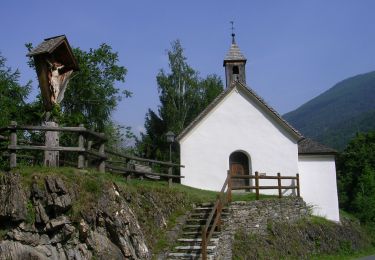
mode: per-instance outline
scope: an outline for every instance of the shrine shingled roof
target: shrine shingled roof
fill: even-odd
[[[65,40],[66,40],[66,36],[64,35],[61,35],[53,37],[44,39],[44,41],[30,51],[27,55],[28,56],[33,56],[45,53],[50,53],[56,48]]]

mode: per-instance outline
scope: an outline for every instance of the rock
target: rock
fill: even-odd
[[[39,186],[35,181],[32,185],[31,194],[35,199],[43,199],[45,196],[45,192],[39,188]]]
[[[64,216],[60,216],[55,219],[50,220],[46,225],[46,231],[54,231],[58,229],[63,227],[66,224],[70,224],[70,220],[65,216],[63,215]]]
[[[117,196],[116,191],[118,192],[118,187],[111,186],[111,187],[106,188],[98,202],[98,208],[103,210],[101,213],[105,222],[105,226],[108,232],[110,240],[118,247],[119,247],[122,253],[126,258],[139,259],[150,259],[150,253],[144,241],[144,236],[140,228],[136,217],[126,201],[122,196]]]
[[[38,233],[34,232],[23,231],[19,228],[15,228],[17,229],[14,229],[7,234],[10,239],[21,242],[24,244],[28,245],[37,246],[39,243],[40,237]]]
[[[0,260],[11,259],[48,259],[48,256],[42,252],[40,252],[33,247],[28,245],[21,244],[20,242],[10,241],[4,241],[0,242]]]
[[[85,242],[87,239],[89,234],[90,228],[86,222],[85,223],[84,219],[80,219],[82,220],[80,221],[78,229],[79,229],[79,238],[81,242]]]
[[[56,193],[53,193],[48,196],[48,205],[53,207],[57,214],[66,212],[66,211],[70,209],[72,205],[72,200],[69,194],[65,194],[60,196]]]
[[[20,178],[19,174],[12,173],[0,174],[0,220],[3,219],[7,221],[21,222],[27,219],[27,199],[26,194],[22,187],[20,182]]]
[[[35,220],[36,222],[37,223],[46,224],[49,220],[49,218],[45,211],[45,210],[41,202],[37,201],[35,207],[34,205],[36,216]]]
[[[121,250],[105,236],[102,235],[96,232],[91,232],[89,237],[87,241],[87,243],[94,252],[97,257],[104,260],[107,259],[123,259],[125,258]],[[136,258],[131,258],[134,259],[138,259]]]
[[[47,176],[45,179],[46,186],[49,192],[52,193],[56,193],[60,195],[65,194],[69,193],[68,192],[67,188],[66,188],[64,183],[61,179],[61,178],[54,176]]]

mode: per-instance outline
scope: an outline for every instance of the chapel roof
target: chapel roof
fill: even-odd
[[[337,151],[331,148],[317,142],[311,139],[307,138],[302,138],[298,143],[298,152],[299,154],[312,155],[316,155],[333,154],[331,155],[337,154]]]
[[[300,139],[304,137],[285,120],[269,105],[253,90],[242,83],[238,81],[233,81],[231,85],[215,98],[191,123],[178,135],[177,140],[180,140],[202,120],[217,106],[224,97],[228,95],[236,86],[238,90],[240,90],[247,95],[254,98],[259,104],[262,107],[267,111],[286,129],[293,135],[294,135],[296,139]]]

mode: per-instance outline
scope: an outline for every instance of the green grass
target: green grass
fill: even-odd
[[[354,252],[353,251],[349,252],[339,252],[338,254],[330,255],[321,255],[313,256],[309,259],[316,260],[348,260],[361,258],[366,256],[375,255],[375,248],[373,247],[370,248]]]

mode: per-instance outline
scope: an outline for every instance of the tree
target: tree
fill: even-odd
[[[177,136],[223,89],[223,85],[221,79],[215,75],[210,75],[203,79],[199,78],[199,73],[189,66],[184,55],[182,46],[179,39],[171,43],[171,50],[167,51],[169,62],[169,73],[161,69],[156,78],[158,86],[160,104],[157,113],[151,110],[146,114],[145,125],[146,133],[141,135],[142,139],[138,144],[138,148],[144,156],[151,158],[156,158],[166,160],[169,156],[168,152],[169,146],[166,140],[165,134],[169,131],[174,132]]]
[[[4,126],[9,125],[10,121],[16,121],[22,123],[25,118],[25,113],[21,112],[25,109],[26,99],[30,93],[31,85],[31,80],[25,85],[21,85],[19,82],[20,72],[17,70],[13,72],[10,68],[5,65],[6,59],[0,54],[0,109],[1,113],[0,120],[0,127]]]
[[[375,222],[375,130],[366,134],[358,134],[348,145],[342,154],[339,156],[338,161],[339,192],[340,206],[360,218],[361,221],[368,222]]]
[[[76,125],[82,122],[86,126],[100,131],[104,131],[106,125],[111,124],[111,115],[112,113],[123,96],[130,97],[131,93],[125,89],[121,91],[116,85],[117,82],[124,82],[127,71],[125,67],[118,65],[118,53],[112,51],[112,49],[108,44],[103,44],[97,49],[91,49],[87,52],[75,47],[73,51],[78,62],[80,70],[75,77],[72,78],[66,91],[65,96],[61,104],[61,108],[63,112],[63,123],[70,125]]]

